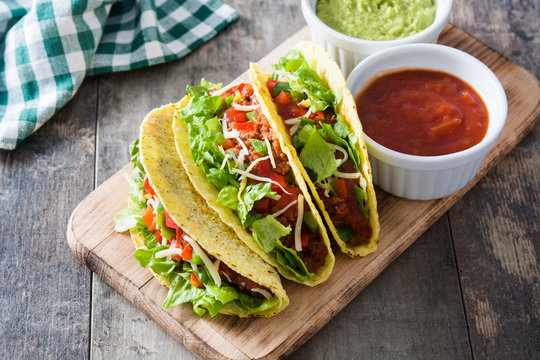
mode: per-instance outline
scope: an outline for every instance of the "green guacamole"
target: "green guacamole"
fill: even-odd
[[[367,40],[393,40],[406,37],[422,31],[432,24],[435,18],[436,10],[436,5],[433,0],[319,0],[316,9],[317,16],[326,24],[332,28],[344,34],[354,37]]]

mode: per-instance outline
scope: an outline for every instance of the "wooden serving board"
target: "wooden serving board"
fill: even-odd
[[[80,261],[123,295],[186,347],[202,358],[244,359],[281,358],[290,354],[319,330],[474,185],[531,130],[540,114],[540,84],[532,74],[479,42],[450,24],[441,35],[440,43],[461,49],[480,59],[494,71],[505,88],[509,105],[508,120],[497,144],[487,156],[477,176],[462,190],[444,199],[429,201],[414,201],[398,198],[378,190],[377,195],[381,227],[378,250],[365,258],[351,259],[337,251],[335,268],[329,280],[313,289],[284,280],[284,286],[290,298],[290,305],[280,314],[271,318],[252,318],[242,319],[220,315],[212,319],[207,315],[202,318],[195,315],[190,304],[165,310],[160,309],[168,290],[159,284],[147,269],[141,268],[133,256],[134,248],[128,233],[120,234],[114,231],[113,214],[127,205],[128,185],[121,174],[131,172],[131,165],[127,165],[83,200],[74,211],[68,224],[67,235],[69,246]],[[309,32],[305,27],[286,41],[259,62],[264,70],[299,40],[309,39]],[[246,79],[245,73],[238,79]]]

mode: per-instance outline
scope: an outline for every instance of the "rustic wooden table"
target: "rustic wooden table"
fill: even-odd
[[[16,151],[0,153],[0,199],[4,210],[0,220],[1,251],[0,256],[0,358],[109,359],[191,359],[195,357],[120,295],[82,266],[70,252],[65,239],[66,224],[73,209],[91,191],[128,162],[127,145],[137,136],[140,122],[150,109],[176,100],[183,95],[186,84],[198,82],[201,77],[227,83],[246,69],[249,60],[257,60],[305,25],[297,1],[248,2],[225,0],[240,12],[240,20],[185,58],[171,63],[134,71],[88,78],[70,103]],[[290,357],[294,359],[391,358],[538,358],[540,351],[540,268],[538,263],[540,247],[540,129],[537,125],[528,136],[484,178],[326,326]],[[540,5],[538,1],[455,0],[451,22],[540,77]]]

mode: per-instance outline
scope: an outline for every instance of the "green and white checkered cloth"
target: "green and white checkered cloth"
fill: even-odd
[[[71,99],[86,76],[133,69],[165,62],[184,56],[212,37],[224,27],[238,18],[238,12],[217,0],[121,0],[117,1],[81,0],[42,0],[26,1],[0,0],[0,149],[13,149],[48,120]]]

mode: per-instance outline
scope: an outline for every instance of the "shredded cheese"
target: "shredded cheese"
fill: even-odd
[[[232,83],[228,85],[227,86],[220,89],[212,92],[212,96],[220,96],[226,92],[228,90],[237,85],[234,83]]]
[[[295,248],[298,252],[302,251],[301,238],[301,231],[304,213],[304,199],[301,193],[298,197],[298,213],[297,220],[295,228]]]
[[[340,152],[344,155],[344,158],[342,160],[342,164],[346,162],[348,158],[348,153],[346,150],[339,146],[331,143],[328,143],[328,144],[331,148]]]
[[[276,168],[275,158],[274,160],[272,149],[269,141],[267,137],[265,137],[264,139],[268,152],[269,157],[270,155],[270,160],[273,168]]]
[[[223,275],[229,283],[233,283],[232,282],[231,278],[227,275],[228,274],[222,271],[222,274],[220,275]]]
[[[285,207],[282,209],[272,214],[271,215],[271,216],[276,217],[280,216],[282,214],[299,201],[295,200],[294,200]]]
[[[367,191],[367,182],[366,180],[362,175],[359,180],[360,185],[363,190],[366,191]]]
[[[269,156],[265,156],[257,159],[251,163],[245,171],[247,172],[245,173],[249,173],[258,162],[266,160],[270,158]],[[239,178],[242,180],[245,178],[245,175],[243,175]]]
[[[273,183],[274,184],[278,186],[286,193],[290,195],[291,193],[285,190],[282,185],[275,181],[269,178],[257,176],[246,172],[242,170],[238,169],[234,168],[236,169],[232,169],[232,171],[239,174],[244,175],[248,178],[249,178],[260,181]]]
[[[224,118],[221,120],[222,124],[222,131],[225,138],[236,138],[240,135],[239,131],[235,130],[231,131],[228,131],[227,124],[227,122],[225,118]]]
[[[215,283],[217,287],[221,286],[221,279],[217,270],[215,266],[205,253],[195,241],[190,236],[184,235],[183,237],[192,247],[201,258],[207,268]]]
[[[228,159],[230,156],[230,155],[228,152],[225,156],[225,157],[221,165],[220,170],[223,170],[226,164]]]
[[[300,125],[300,122],[296,124],[291,127],[289,131],[290,135],[293,136],[296,132],[298,129]]]
[[[298,116],[297,118],[293,118],[285,120],[284,121],[285,124],[289,125],[293,125],[301,122],[301,120]]]
[[[329,194],[331,190],[330,184],[325,180],[324,180],[319,183],[316,183],[316,185],[325,190],[324,193],[325,197],[329,197]]]
[[[178,248],[174,248],[170,247],[172,248],[162,250],[156,253],[155,256],[157,258],[162,258],[174,255],[176,255],[180,256],[182,251],[182,250]]]
[[[242,149],[241,149],[239,153],[237,161],[238,161],[237,166],[241,169],[245,169],[244,165],[244,161],[245,157],[247,154],[246,150]]]
[[[281,196],[277,194],[275,195],[268,195],[268,193],[265,197],[269,198],[276,201],[280,200]]]
[[[254,292],[258,293],[262,295],[268,300],[272,298],[271,294],[267,291],[263,289],[257,288],[252,288],[251,291]]]
[[[361,173],[360,172],[350,173],[345,173],[338,171],[337,170],[334,174],[334,176],[342,178],[351,179],[355,179],[360,177],[361,175]]]
[[[242,204],[243,207],[245,207],[245,203],[243,201],[241,197],[241,194],[245,188],[247,184],[247,180],[245,177],[241,182],[240,187],[238,191],[237,196],[238,201]]]
[[[232,106],[233,108],[240,111],[250,112],[256,110],[258,110],[259,106],[260,105],[241,105],[234,102],[233,101]]]

